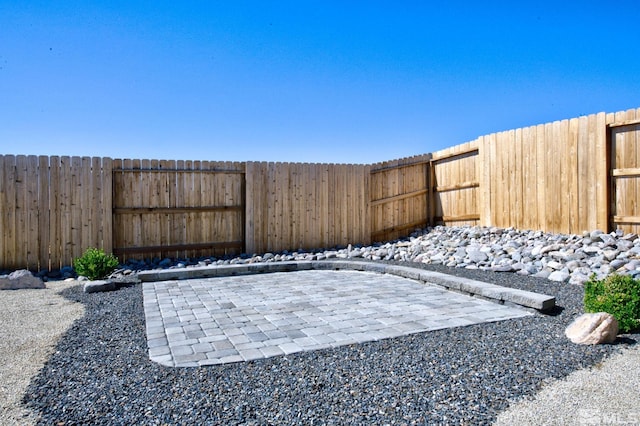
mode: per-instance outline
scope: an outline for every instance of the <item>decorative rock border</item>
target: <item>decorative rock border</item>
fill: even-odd
[[[350,270],[390,274],[439,286],[468,295],[481,297],[503,303],[510,303],[542,311],[547,311],[555,308],[555,297],[522,290],[504,287],[488,283],[407,266],[390,265],[386,264],[348,260],[338,260],[334,261],[293,261],[229,265],[142,271],[137,274],[139,281],[147,282],[201,278],[210,278],[261,273],[290,272],[309,270]]]

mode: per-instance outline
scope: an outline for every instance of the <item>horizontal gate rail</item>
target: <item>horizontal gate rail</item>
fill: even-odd
[[[193,213],[202,212],[238,211],[243,211],[243,205],[236,205],[234,206],[209,206],[187,207],[118,207],[113,209],[114,214],[144,214],[146,213],[151,214],[155,213],[166,214]]]
[[[213,242],[203,243],[183,244],[163,245],[139,247],[130,247],[114,248],[113,251],[115,255],[128,254],[140,254],[154,252],[166,252],[188,250],[226,249],[242,249],[243,245],[243,241],[233,241],[231,242]]]

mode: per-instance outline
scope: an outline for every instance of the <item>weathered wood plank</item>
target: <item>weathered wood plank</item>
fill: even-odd
[[[17,213],[16,196],[16,157],[12,155],[5,155],[3,158],[3,190],[4,196],[2,201],[4,210],[3,216],[4,220],[3,239],[4,257],[3,267],[9,269],[17,268],[22,262],[18,261],[16,246],[17,242],[16,235],[16,217]]]
[[[102,189],[100,199],[101,205],[102,219],[100,225],[101,246],[106,253],[112,253],[113,249],[114,233],[112,208],[113,204],[113,184],[113,160],[110,158],[102,158]]]
[[[38,172],[36,177],[38,188],[38,199],[37,214],[39,250],[38,255],[38,269],[43,270],[51,270],[50,243],[50,230],[51,226],[50,219],[50,185],[49,158],[46,156],[38,156]],[[2,251],[2,240],[0,237],[0,254]],[[2,225],[2,219],[0,219],[0,230],[4,229]],[[0,215],[3,215],[1,208],[0,209]],[[2,198],[0,194],[0,202],[2,202]],[[0,180],[2,175],[0,172]]]

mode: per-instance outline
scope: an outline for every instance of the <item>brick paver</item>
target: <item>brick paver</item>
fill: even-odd
[[[468,296],[393,275],[351,271],[308,270],[304,271],[143,283],[143,289],[149,356],[154,361],[167,366],[186,367],[239,362],[383,339],[433,330],[503,320],[531,315],[527,310]]]

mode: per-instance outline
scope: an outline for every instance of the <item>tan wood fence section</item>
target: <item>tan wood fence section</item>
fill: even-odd
[[[130,257],[146,258],[159,257],[181,258],[241,253],[243,248],[244,234],[244,163],[196,161],[113,160],[113,251],[121,261]]]
[[[640,109],[607,115],[607,121],[609,125],[610,159],[610,188],[611,192],[610,215],[611,227],[620,228],[627,232],[640,233],[640,207],[638,203],[640,196]]]
[[[0,255],[0,268],[13,269],[19,268],[40,269],[58,269],[62,266],[71,264],[73,258],[79,256],[87,246],[99,247],[109,252],[112,248],[111,209],[111,160],[107,158],[26,156],[5,155],[0,157]]]
[[[567,233],[596,229],[609,230],[618,228],[637,233],[640,229],[640,211],[637,202],[640,191],[640,108],[616,113],[601,113],[482,136],[476,140],[434,153],[371,165],[351,165],[253,162],[245,163],[194,161],[121,160],[83,157],[0,156],[0,268],[55,269],[68,264],[88,247],[99,247],[124,257],[186,257],[334,247],[349,244],[366,244],[403,237],[426,224],[499,226]]]
[[[553,232],[578,233],[584,230],[607,229],[607,162],[605,113],[593,115],[498,133],[479,138],[479,143],[482,167],[480,185],[484,198],[481,214],[482,224],[503,227],[511,226],[522,229],[537,229]]]
[[[637,232],[640,214],[636,207],[638,170],[638,122],[640,108],[614,113],[601,113],[488,135],[479,138],[481,209],[481,225],[541,230],[549,232],[576,233],[594,229],[611,230],[619,228],[627,232]]]
[[[357,244],[368,244],[370,240],[369,215],[369,184],[370,166],[354,165],[248,162],[246,166],[246,209],[247,213],[246,234],[246,252],[250,253],[330,247],[352,243]]]
[[[432,200],[430,206],[429,223],[443,224],[449,226],[477,225],[480,219],[479,177],[478,144],[474,141],[436,152],[432,156],[430,164],[431,182],[429,199]]]
[[[423,227],[428,223],[429,189],[429,165],[431,154],[412,157],[375,164],[371,168],[370,184],[371,230],[371,239],[375,242],[389,241],[405,236],[417,228]]]

